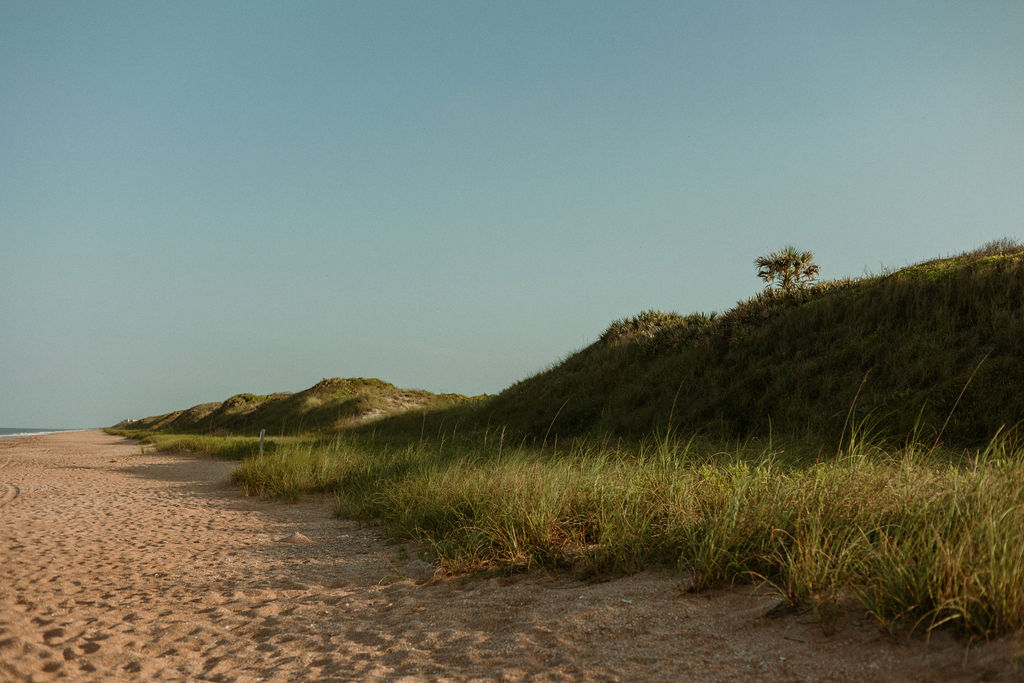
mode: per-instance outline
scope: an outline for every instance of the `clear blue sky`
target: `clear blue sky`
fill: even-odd
[[[59,427],[99,426],[252,391],[300,390],[328,376],[376,376],[403,386],[465,393],[496,392],[593,341],[612,320],[650,308],[688,312],[726,309],[759,290],[752,259],[789,243],[814,252],[825,278],[855,275],[967,250],[1000,236],[1024,239],[1024,2],[1011,1],[673,2],[260,2],[54,2],[0,1],[0,426]]]

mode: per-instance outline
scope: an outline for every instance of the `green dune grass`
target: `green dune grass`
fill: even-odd
[[[980,451],[968,454],[908,447],[894,451],[856,438],[839,454],[819,458],[804,444],[789,446],[753,441],[720,450],[706,440],[669,438],[626,446],[576,439],[558,450],[502,443],[500,433],[485,437],[428,439],[418,443],[388,443],[361,436],[295,443],[263,458],[247,458],[233,477],[248,494],[289,498],[315,491],[335,494],[340,516],[382,520],[394,538],[422,542],[448,571],[566,569],[583,576],[611,576],[656,566],[676,569],[690,590],[757,580],[769,581],[791,607],[811,609],[828,631],[841,610],[857,604],[886,629],[928,629],[947,624],[972,637],[990,637],[1024,627],[1024,507],[1020,493],[1024,474],[1024,451],[1001,437]]]

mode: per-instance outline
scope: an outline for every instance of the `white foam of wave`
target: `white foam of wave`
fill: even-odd
[[[34,431],[27,431],[4,434],[0,434],[0,439],[5,438],[17,438],[30,436],[54,434],[71,432],[86,431],[82,429],[71,429],[69,430]]]

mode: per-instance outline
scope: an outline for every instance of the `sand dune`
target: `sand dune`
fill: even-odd
[[[235,680],[968,680],[1014,678],[1012,639],[967,650],[944,635],[930,641],[892,642],[855,614],[845,618],[837,634],[827,638],[809,616],[763,617],[775,598],[754,588],[691,596],[681,591],[673,574],[651,572],[613,582],[588,584],[552,577],[431,579],[431,571],[412,547],[387,545],[374,527],[333,518],[328,500],[312,499],[293,505],[244,498],[225,481],[234,463],[167,454],[142,454],[138,445],[94,430],[0,441],[0,680],[96,679]]]

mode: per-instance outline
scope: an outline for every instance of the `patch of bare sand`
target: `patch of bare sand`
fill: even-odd
[[[0,440],[0,680],[98,679],[243,680],[833,680],[1020,680],[1012,658],[1020,641],[1012,638],[966,650],[946,636],[896,643],[856,616],[846,617],[837,634],[826,638],[810,616],[763,617],[775,599],[768,590],[754,588],[690,595],[681,591],[672,573],[652,572],[596,585],[549,577],[428,579],[430,572],[411,547],[386,545],[374,527],[333,518],[328,500],[312,499],[293,505],[244,498],[225,481],[234,463],[168,454],[142,454],[138,444],[96,431]]]

